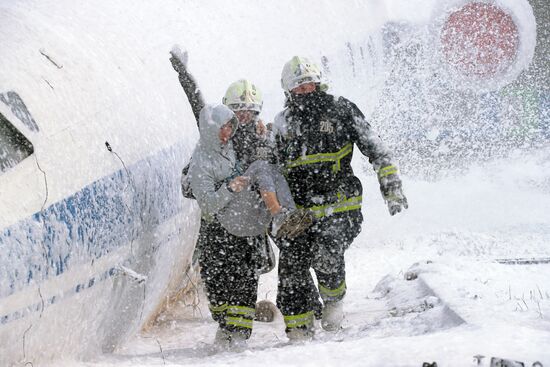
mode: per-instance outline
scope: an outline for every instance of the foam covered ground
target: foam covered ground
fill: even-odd
[[[353,366],[419,366],[424,362],[437,361],[440,366],[474,366],[473,355],[497,356],[532,363],[538,360],[544,364],[550,362],[550,325],[548,318],[550,311],[550,264],[516,265],[497,263],[497,259],[528,258],[550,258],[550,218],[543,213],[550,211],[550,175],[539,167],[545,167],[550,151],[546,150],[521,159],[495,162],[483,167],[472,168],[466,175],[438,182],[405,181],[411,208],[401,216],[389,217],[380,199],[375,178],[369,174],[361,175],[370,199],[364,209],[365,219],[363,231],[347,253],[348,290],[344,331],[334,334],[322,331],[318,325],[316,338],[307,344],[289,345],[284,335],[284,325],[280,316],[272,323],[257,323],[247,350],[235,353],[214,351],[211,343],[217,326],[209,317],[204,297],[194,308],[190,299],[175,306],[156,327],[130,341],[114,356],[105,356],[83,365],[96,367],[174,365],[221,366],[229,365],[254,366],[265,364],[272,366],[320,366],[342,364]],[[273,272],[261,277],[260,298],[275,299],[276,274]],[[417,279],[405,280],[408,273],[417,275]],[[526,174],[518,175],[518,169]],[[356,166],[363,164],[357,159]]]

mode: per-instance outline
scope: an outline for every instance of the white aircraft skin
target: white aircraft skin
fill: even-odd
[[[86,35],[85,29],[97,19],[82,15],[77,6],[67,9],[65,18],[53,18],[47,25],[32,6],[0,4],[0,29],[5,36],[0,41],[0,114],[33,144],[33,154],[0,174],[0,367],[49,360],[65,355],[89,356],[101,351],[111,351],[129,335],[136,332],[156,314],[164,299],[182,286],[185,270],[189,265],[199,225],[199,212],[195,202],[183,199],[180,190],[180,174],[198,138],[194,117],[168,61],[168,50],[151,43],[141,43],[141,35],[111,34],[114,29],[105,28],[100,35]],[[115,51],[106,47],[108,37],[115,37],[119,44]],[[283,65],[275,58],[276,71]],[[89,36],[84,40],[75,38],[83,35]],[[111,6],[107,1],[100,6]]]
[[[146,65],[138,58],[106,53],[99,40],[88,40],[86,48],[78,47],[70,38],[69,30],[33,23],[31,15],[9,8],[0,8],[1,29],[14,36],[1,40],[0,113],[33,144],[35,153],[0,175],[0,366],[29,361],[45,360],[77,350],[77,354],[111,349],[126,335],[137,330],[148,320],[168,294],[178,286],[189,263],[198,227],[198,211],[193,201],[183,200],[180,189],[180,172],[191,152],[198,133],[184,133],[186,124],[196,124],[189,106],[178,86],[176,74],[171,72],[166,50],[149,58]],[[158,88],[152,83],[156,78],[159,85],[172,87]],[[164,75],[173,77],[168,83]]]

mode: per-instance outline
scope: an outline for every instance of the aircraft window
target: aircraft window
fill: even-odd
[[[32,143],[22,134],[0,113],[0,174],[15,166],[20,162],[32,154],[33,154],[34,150]]]
[[[21,98],[15,91],[10,91],[5,93],[0,93],[0,101],[10,108],[11,112],[32,131],[36,132],[39,131],[39,127],[28,110],[25,104]]]

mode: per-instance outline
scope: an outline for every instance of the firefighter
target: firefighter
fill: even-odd
[[[223,348],[241,347],[251,335],[257,296],[258,279],[260,274],[270,271],[275,265],[275,259],[266,234],[249,237],[236,236],[227,231],[216,218],[206,219],[202,216],[201,223],[193,260],[198,261],[201,266],[201,277],[205,283],[205,289],[209,302],[209,307],[212,318],[220,324],[213,342]],[[239,147],[248,146],[246,152],[239,150],[237,159],[245,168],[256,159],[255,151],[263,153],[264,140],[262,136],[265,129],[259,118],[263,103],[261,92],[249,81],[238,81],[229,86],[222,102],[234,111],[239,122],[238,134],[232,136],[232,143]],[[186,51],[175,45],[170,52],[170,60],[191,106],[198,126],[201,112],[206,105],[198,84],[187,68],[188,55]],[[182,171],[182,193],[186,197],[194,200],[188,173],[191,162]],[[215,266],[221,263],[225,266]]]
[[[377,174],[381,192],[392,216],[408,206],[397,167],[391,158],[391,153],[354,103],[342,97],[336,97],[326,92],[328,88],[317,65],[306,58],[295,56],[283,66],[281,83],[286,97],[285,108],[276,117],[272,128],[274,141],[279,162],[286,173],[288,183],[297,206],[313,210],[317,222],[299,237],[277,241],[280,250],[277,304],[284,317],[287,336],[292,340],[310,339],[314,332],[314,322],[319,294],[323,303],[321,325],[327,331],[339,330],[344,317],[343,304],[346,288],[344,253],[360,232],[363,219],[361,211],[362,197],[362,184],[355,175],[350,165],[355,145],[368,158]],[[317,290],[309,268],[314,269],[318,284]]]

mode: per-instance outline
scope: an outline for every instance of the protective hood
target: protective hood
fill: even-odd
[[[227,190],[226,185],[220,184],[233,175],[236,167],[236,160],[231,139],[227,144],[222,145],[219,138],[220,128],[229,121],[234,121],[235,126],[239,124],[232,111],[223,105],[207,105],[201,111],[199,119],[200,140],[193,153],[189,170],[189,180],[194,195],[201,208],[203,218],[210,220],[232,199],[233,194]]]
[[[203,149],[216,151],[217,152],[221,152],[224,147],[220,142],[219,135],[220,128],[229,121],[233,121],[233,135],[236,131],[238,126],[238,122],[233,112],[228,107],[221,105],[206,105],[201,111],[199,120],[200,144]]]

